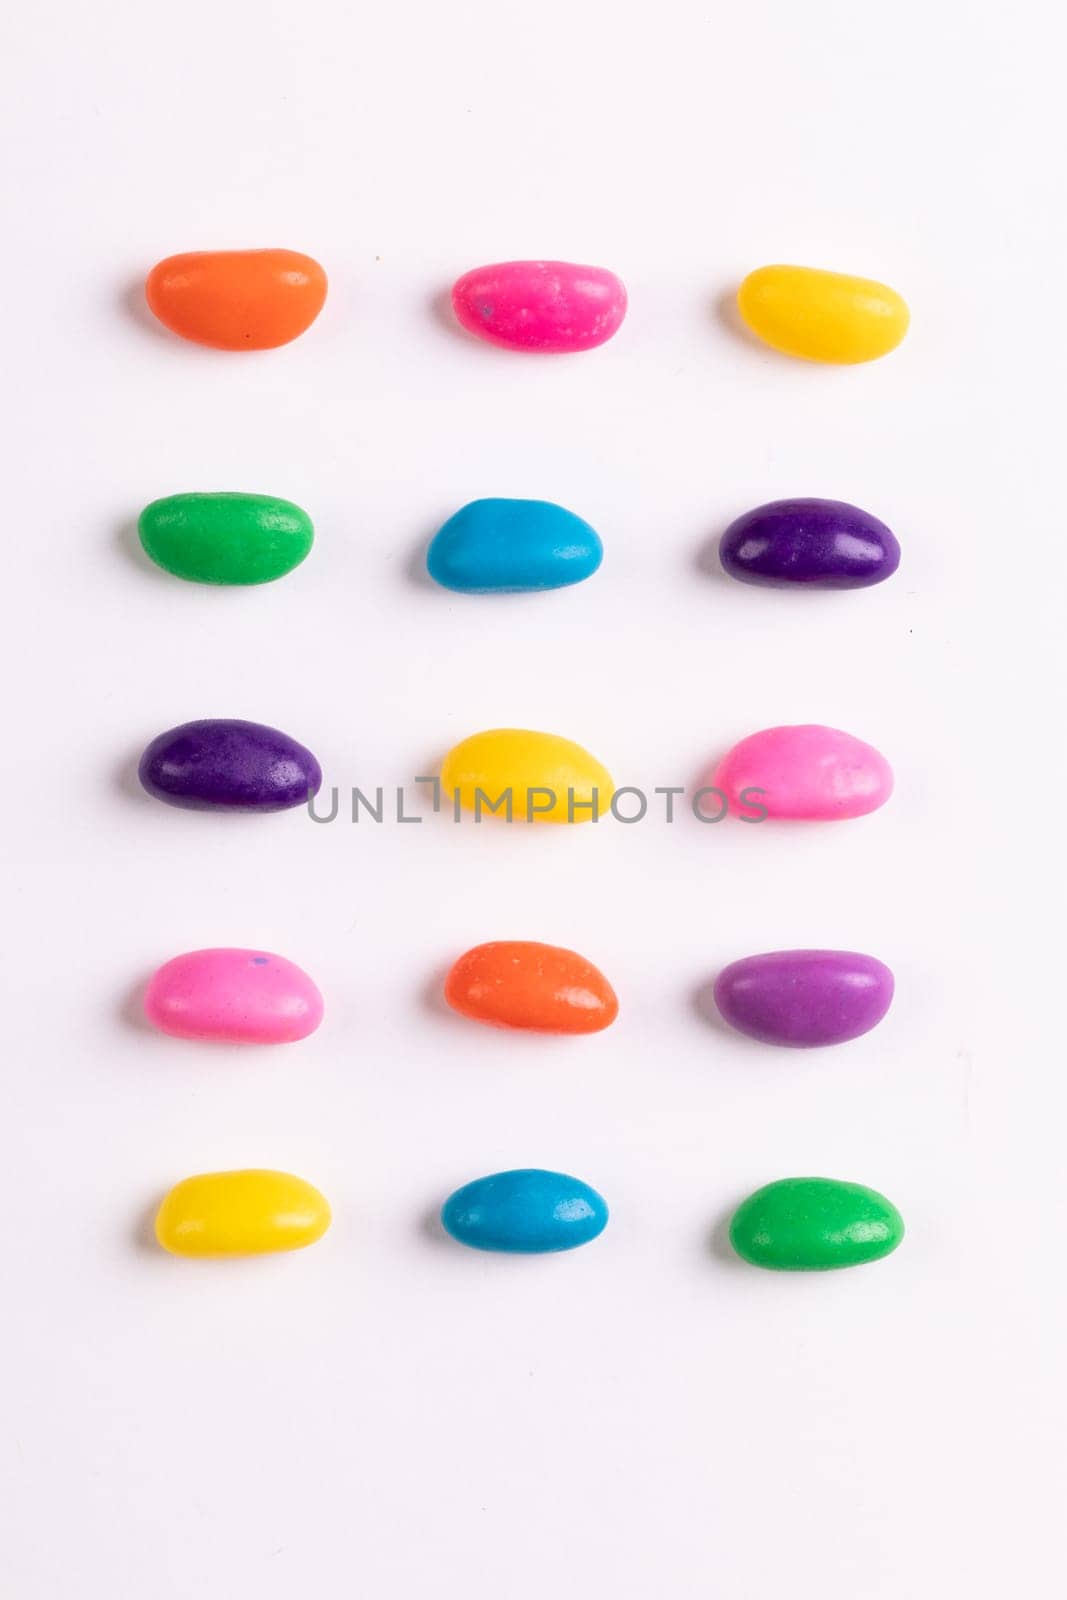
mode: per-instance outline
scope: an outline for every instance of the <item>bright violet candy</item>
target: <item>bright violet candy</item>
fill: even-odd
[[[626,289],[618,277],[607,269],[555,261],[534,260],[502,263],[476,268],[458,279],[452,289],[452,302],[457,319],[468,332],[506,349],[558,353],[588,350],[608,341],[620,327],[627,308]]]
[[[719,553],[723,569],[732,577],[746,584],[780,588],[853,589],[876,585],[893,575],[900,562],[900,547],[890,528],[868,513],[845,502],[815,498],[779,500],[756,508],[736,519],[722,536]]]
[[[833,1045],[855,1039],[873,1029],[885,1016],[894,995],[894,977],[889,968],[871,956],[849,952],[818,950],[792,950],[755,955],[734,962],[721,971],[713,990],[720,1013],[738,1031],[764,1043],[799,1048]]]
[[[602,1031],[616,1019],[619,1002],[607,980],[593,964],[572,950],[532,941],[496,941],[473,947],[456,961],[446,977],[444,992],[447,1003],[463,1016],[499,1027],[557,1034],[582,1034]]]
[[[219,948],[194,951],[175,957],[157,970],[149,984],[143,1004],[148,1021],[169,1035],[189,1039],[262,1044],[293,1042],[307,1037],[319,1026],[323,1015],[323,998],[310,977],[291,961],[267,952],[235,948]]]
[[[711,784],[724,793],[734,814],[759,803],[769,818],[797,820],[842,820],[866,815],[886,803],[893,789],[893,773],[882,755],[871,746],[845,732],[819,725],[787,725],[759,731],[733,746],[712,775]]]
[[[166,803],[184,809],[253,812],[272,812],[304,804],[321,786],[322,776],[319,764],[311,752],[282,731],[240,719],[205,719],[178,726],[157,736],[146,748],[139,766],[139,779],[148,793]]]

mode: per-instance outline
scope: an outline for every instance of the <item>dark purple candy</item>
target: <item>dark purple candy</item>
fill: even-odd
[[[861,1036],[883,1020],[894,994],[894,976],[888,967],[871,956],[850,952],[819,950],[793,950],[756,955],[733,962],[720,973],[714,988],[715,1001],[724,1019],[740,1032],[766,1043],[803,1048],[841,1043]]]
[[[733,522],[722,536],[719,553],[722,566],[729,575],[748,584],[775,587],[803,586],[826,589],[847,589],[871,586],[893,575],[900,562],[900,546],[890,529],[867,512],[844,502],[813,498],[799,498],[773,502],[751,510]]]
[[[232,719],[206,719],[190,722],[161,734],[148,745],[139,764],[139,780],[149,793],[164,802],[184,809],[262,812],[281,810],[302,804],[322,785],[321,767],[311,752],[281,731],[256,723]]]

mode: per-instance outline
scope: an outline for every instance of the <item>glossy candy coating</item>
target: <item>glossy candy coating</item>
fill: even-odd
[[[321,787],[321,768],[311,752],[282,732],[260,724],[236,719],[207,719],[186,723],[161,734],[147,746],[140,763],[139,776],[143,787],[156,798],[182,809],[269,812],[304,804]]]
[[[900,560],[900,546],[889,528],[865,511],[844,502],[814,498],[780,500],[753,509],[735,520],[722,536],[719,553],[722,566],[729,575],[747,584],[781,588],[850,589],[867,587],[884,581],[896,571]]]
[[[908,306],[896,291],[874,280],[818,269],[787,265],[771,265],[756,270],[744,279],[738,293],[738,305],[745,323],[764,342],[783,353],[819,362],[850,364],[868,361],[886,355],[902,341],[910,324]]]
[[[555,261],[534,260],[499,263],[476,268],[457,280],[451,293],[456,318],[467,331],[501,347],[516,350],[559,353],[588,350],[609,340],[618,329],[625,315],[628,300],[624,286],[614,273],[602,268]]]
[[[191,341],[222,350],[264,350],[284,345],[302,334],[320,313],[327,294],[327,278],[320,264],[306,254],[284,249],[185,252],[162,260],[148,274],[145,295],[151,311],[171,331]]]
[[[536,1169],[520,1169],[483,1177],[456,1190],[442,1207],[441,1220],[446,1231],[459,1242],[480,1250],[525,1254],[559,1252],[588,1243],[602,1232],[608,1222],[608,1208],[602,1197],[582,1181],[562,1174]]]
[[[221,492],[176,494],[150,503],[142,512],[137,525],[142,548],[157,565],[183,579],[217,585],[254,585],[272,581],[290,572],[307,557],[313,542],[313,528],[307,513],[289,501],[257,494]]]
[[[161,966],[151,978],[143,1003],[147,1019],[164,1032],[180,1038],[247,1043],[284,1043],[303,1039],[317,1028],[323,1016],[323,998],[309,976],[286,958],[256,950],[222,948],[193,951],[176,957]]]
[[[605,977],[583,957],[567,949],[532,941],[497,941],[475,946],[458,959],[446,977],[444,993],[449,1005],[464,1016],[499,1027],[557,1034],[582,1034],[600,1031],[613,1023],[619,1009],[616,997]]]
[[[556,735],[521,729],[494,729],[475,734],[457,744],[443,760],[441,772],[441,788],[465,810],[476,810],[476,792],[481,791],[480,816],[490,818],[489,804],[511,797],[512,819],[559,824],[587,822],[600,815],[608,809],[615,788],[605,768],[591,754],[573,741]],[[504,818],[505,808],[495,814]]]
[[[893,790],[893,776],[887,762],[876,749],[847,733],[819,725],[792,725],[763,730],[737,743],[721,761],[710,782],[727,795],[731,814],[743,813],[742,791],[762,789],[759,799],[771,819],[840,820],[866,815],[883,805]]]
[[[592,575],[602,563],[602,543],[593,528],[573,513],[553,503],[537,500],[490,498],[472,502],[453,515],[434,536],[427,553],[427,567],[431,578],[447,589],[470,594],[509,593],[547,590],[577,584]]]
[[[190,1257],[228,1257],[296,1250],[315,1242],[326,1232],[331,1220],[330,1207],[321,1193],[305,1180],[284,1172],[253,1169],[195,1175],[177,1184],[163,1200],[154,1223],[157,1241],[168,1253]]]
[[[817,950],[792,950],[755,955],[736,961],[722,970],[715,984],[715,1001],[725,1020],[742,1033],[765,1043],[801,1048],[837,1044],[859,1037],[874,1028],[887,1013],[895,991],[892,971],[874,957],[852,952]]]
[[[858,1265],[889,1255],[901,1242],[905,1228],[899,1212],[884,1196],[862,1185],[823,1178],[790,1178],[771,1183],[749,1196],[737,1209],[730,1224],[730,1241],[736,1253],[751,1264],[775,1270],[819,1271]]]

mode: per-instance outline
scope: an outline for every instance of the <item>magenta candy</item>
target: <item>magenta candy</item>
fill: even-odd
[[[476,268],[457,280],[451,294],[456,317],[468,332],[507,349],[557,353],[588,350],[606,342],[619,329],[627,308],[626,289],[618,277],[607,269],[555,261],[515,261]]]
[[[780,726],[755,733],[734,746],[718,765],[710,782],[726,795],[731,813],[752,817],[754,806],[763,805],[769,818],[807,820],[838,820],[861,816],[876,810],[891,796],[894,778],[887,762],[876,749],[847,733],[819,725]]]
[[[285,958],[258,950],[219,948],[194,951],[175,957],[157,970],[148,986],[143,1007],[148,1020],[165,1033],[183,1038],[248,1043],[284,1043],[303,1039],[318,1027],[323,1015],[323,1000],[316,986],[307,974]]]
[[[792,950],[755,955],[734,962],[721,971],[714,988],[716,1005],[726,1021],[743,1034],[765,1043],[797,1048],[832,1045],[855,1039],[873,1029],[887,1013],[894,994],[894,977],[889,968],[875,958],[860,953],[820,950]]]

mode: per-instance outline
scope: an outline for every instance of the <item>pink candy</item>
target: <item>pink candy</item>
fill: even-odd
[[[624,284],[608,269],[553,261],[515,261],[476,268],[457,280],[452,291],[453,308],[460,323],[468,331],[499,346],[511,349],[558,353],[587,350],[606,342],[618,330],[628,306]]]
[[[159,968],[149,983],[143,1006],[149,1021],[166,1033],[185,1038],[254,1043],[292,1042],[306,1037],[318,1027],[323,1015],[323,1000],[316,986],[300,968],[283,957],[255,950],[221,948],[195,951],[176,957]]]
[[[731,812],[751,816],[754,804],[763,804],[770,818],[816,820],[848,819],[868,814],[884,804],[893,790],[893,776],[889,765],[876,749],[847,733],[816,724],[774,727],[752,735],[735,745],[718,765],[711,782],[728,796]],[[750,793],[757,788],[765,792],[758,795]],[[750,791],[743,800],[742,791]]]

